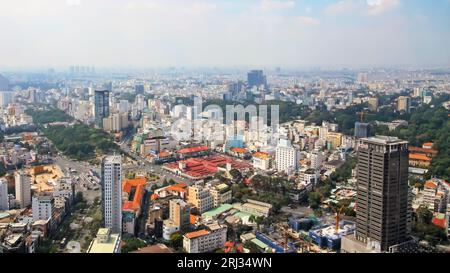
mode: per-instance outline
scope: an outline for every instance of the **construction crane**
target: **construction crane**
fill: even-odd
[[[298,245],[300,247],[301,253],[308,253],[313,252],[312,249],[312,243],[304,239],[300,236],[295,236],[289,230],[289,226],[286,224],[281,224],[277,225],[279,229],[283,235],[284,239],[283,246],[286,249],[288,249],[288,244],[289,238],[293,239],[293,245],[297,246]]]
[[[335,214],[336,214],[335,219],[336,223],[335,224],[335,232],[338,232],[339,230],[339,226],[340,220],[343,210],[345,207],[346,206],[342,206],[339,210],[337,208],[333,207],[332,208]]]

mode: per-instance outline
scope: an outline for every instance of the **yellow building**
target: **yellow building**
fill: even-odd
[[[337,148],[341,146],[342,142],[343,135],[341,133],[329,132],[327,136],[327,140],[329,147],[328,145],[328,149],[332,150]]]

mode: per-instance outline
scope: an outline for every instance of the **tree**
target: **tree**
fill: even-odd
[[[432,220],[433,216],[433,215],[427,207],[422,205],[417,210],[417,212],[418,222],[422,224],[430,224]]]
[[[82,202],[84,202],[84,198],[83,193],[84,192],[78,191],[75,196],[75,199],[74,200],[76,204]]]
[[[144,241],[137,238],[126,238],[128,239],[124,239],[125,245],[122,247],[121,252],[126,253],[134,251],[139,249],[140,248],[147,246],[147,245]]]
[[[75,210],[79,211],[84,209],[86,207],[86,203],[84,202],[78,202],[77,204],[76,202],[75,209]]]
[[[182,247],[183,243],[183,236],[178,232],[176,232],[170,235],[170,242],[173,247],[176,248]]]
[[[231,169],[230,171],[230,175],[232,176],[234,180],[237,180],[242,178],[242,175],[240,171],[236,169]]]
[[[310,192],[308,196],[308,200],[309,206],[313,209],[318,209],[320,207],[321,201],[321,197],[320,193],[316,192]]]

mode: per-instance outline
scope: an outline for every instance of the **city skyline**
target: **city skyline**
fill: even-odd
[[[280,66],[288,68],[311,67],[344,67],[355,68],[377,66],[400,66],[429,67],[450,65],[450,34],[447,26],[450,22],[450,0],[431,1],[373,0],[318,1],[302,0],[257,0],[235,1],[228,0],[208,1],[181,1],[177,0],[161,1],[111,1],[55,0],[35,1],[23,0],[0,3],[0,28],[7,43],[0,44],[1,69],[43,66],[62,67],[81,64],[103,67],[129,66],[136,67],[186,66],[191,67]]]

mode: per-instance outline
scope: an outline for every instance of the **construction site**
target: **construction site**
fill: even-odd
[[[54,190],[57,181],[64,176],[64,175],[60,167],[56,165],[49,165],[45,166],[36,166],[29,169],[28,172],[31,176],[32,189],[36,192],[49,192]]]
[[[350,235],[354,233],[356,227],[354,222],[341,219],[343,208],[338,209],[334,209],[334,217],[330,218],[334,220],[323,218],[318,218],[312,215],[303,217],[290,217],[287,223],[279,223],[275,225],[272,231],[264,233],[256,232],[255,244],[263,250],[270,249],[277,253],[335,253],[340,251],[342,237]]]

